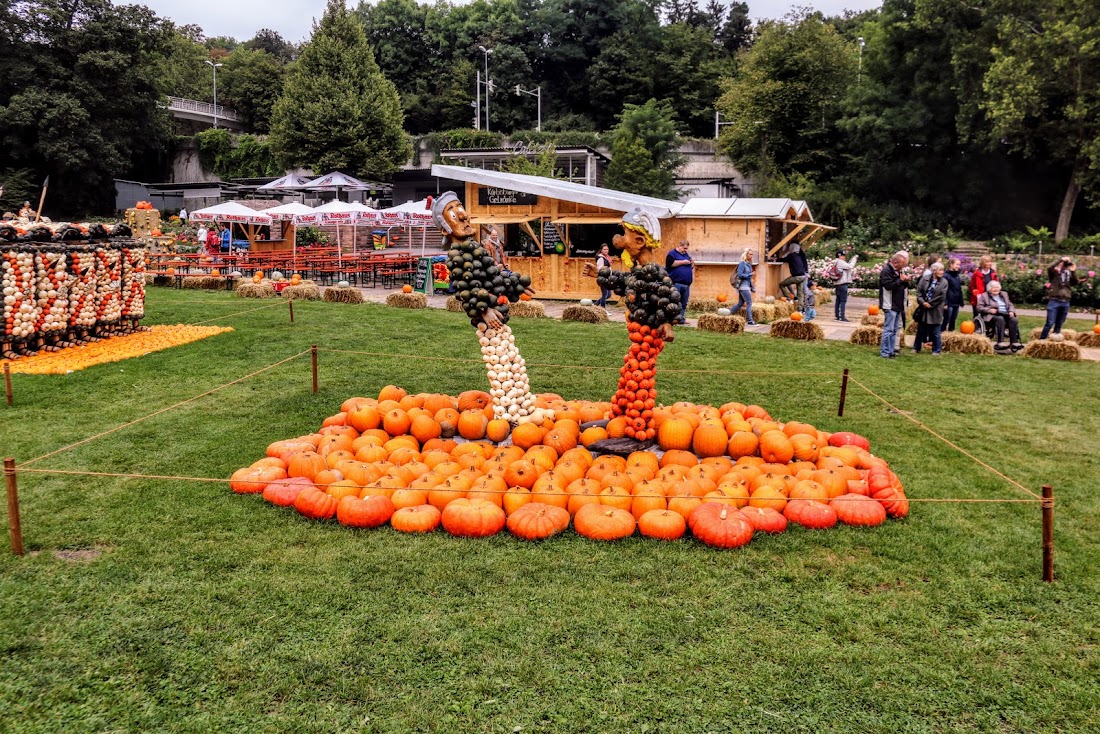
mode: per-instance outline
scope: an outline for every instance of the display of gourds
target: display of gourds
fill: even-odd
[[[486,392],[471,390],[457,396],[413,393],[388,385],[375,398],[351,397],[313,433],[269,444],[264,457],[232,474],[229,487],[238,494],[259,494],[273,505],[292,508],[309,519],[364,529],[390,524],[394,531],[424,534],[441,527],[453,536],[476,539],[507,530],[524,541],[548,539],[573,527],[579,536],[606,543],[635,535],[668,542],[687,536],[716,548],[736,549],[763,535],[849,526],[860,531],[909,514],[909,503],[900,480],[864,437],[850,432],[826,433],[802,421],[777,422],[761,406],[730,402],[718,408],[684,402],[650,409],[658,429],[656,447],[619,456],[588,449],[581,425],[611,417],[613,404],[567,400],[552,394],[532,395],[532,420],[509,429]]]
[[[65,239],[66,233],[59,229],[55,237],[47,227],[36,227],[33,231],[42,237],[43,243],[27,242],[28,235],[13,234],[15,242],[0,242],[0,287],[3,293],[3,327],[0,331],[0,350],[6,359],[33,355],[42,350],[51,351],[138,329],[138,322],[144,315],[145,287],[145,250],[129,241],[120,242],[80,243],[87,235]],[[107,229],[97,225],[105,236]]]

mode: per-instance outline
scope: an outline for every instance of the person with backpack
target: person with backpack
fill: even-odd
[[[844,260],[847,253],[844,249],[838,249],[834,261],[826,271],[826,276],[835,280],[835,294],[834,317],[837,321],[846,322],[850,321],[846,317],[846,307],[849,288],[854,279],[854,271],[859,255],[855,255],[849,260]]]
[[[747,325],[755,325],[752,312],[752,293],[756,291],[753,280],[754,276],[753,252],[749,249],[745,249],[735,272],[731,275],[730,282],[737,290],[739,299],[738,303],[731,311],[731,315],[736,314],[743,306],[745,309],[745,316]]]

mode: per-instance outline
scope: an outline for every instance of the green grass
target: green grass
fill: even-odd
[[[914,498],[1020,498],[1022,494],[854,388],[843,420],[836,417],[840,370],[850,366],[853,376],[1035,490],[1050,482],[1057,490],[1057,583],[1040,582],[1040,511],[1034,504],[914,504],[910,517],[872,530],[791,531],[732,552],[716,552],[689,540],[664,545],[638,538],[603,546],[568,534],[544,544],[523,544],[504,534],[484,541],[404,536],[386,528],[365,533],[313,522],[214,484],[22,474],[20,484],[28,557],[0,554],[0,731],[371,732],[1100,731],[1100,556],[1096,478],[1100,473],[1100,364],[957,356],[878,359],[873,350],[836,342],[802,344],[753,335],[728,336],[687,330],[661,356],[662,368],[830,372],[827,377],[666,374],[659,380],[662,401],[757,402],[779,417],[863,433],[899,473]],[[478,356],[469,325],[456,313],[298,302],[294,326],[279,308],[232,317],[235,333],[62,377],[14,376],[17,405],[1,411],[0,452],[26,460],[231,380],[317,343],[321,347],[417,355]],[[414,391],[456,392],[485,384],[480,365],[321,353],[321,393],[312,396],[307,358],[40,463],[40,467],[221,477],[261,456],[267,443],[313,430],[347,398],[394,382]],[[628,342],[622,326],[515,320],[517,338],[528,362],[617,366]],[[150,289],[149,323],[193,322],[254,307],[227,294]],[[530,369],[535,388],[578,398],[605,399],[614,388],[615,370]],[[62,560],[58,550],[98,551],[92,560]]]

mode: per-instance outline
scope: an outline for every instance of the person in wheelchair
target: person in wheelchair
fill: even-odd
[[[980,295],[977,302],[978,318],[982,322],[987,334],[991,331],[995,336],[995,349],[1003,351],[1009,349],[1014,352],[1023,348],[1020,336],[1017,314],[1009,297],[998,281],[990,281],[987,286],[987,290]],[[1012,344],[1005,343],[1006,330]]]

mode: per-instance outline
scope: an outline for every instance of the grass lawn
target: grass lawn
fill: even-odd
[[[778,418],[863,433],[897,471],[912,498],[1024,498],[1023,494],[943,445],[860,390],[851,391],[845,418],[836,418],[840,370],[850,366],[854,377],[1036,491],[1043,482],[1056,486],[1057,583],[1040,582],[1040,511],[1035,504],[914,504],[909,518],[871,530],[789,531],[728,553],[689,540],[665,544],[638,538],[603,546],[569,533],[544,544],[522,544],[506,534],[482,541],[404,536],[387,528],[365,532],[312,522],[217,484],[25,474],[19,479],[28,557],[0,553],[0,732],[411,732],[1100,731],[1100,497],[1100,365],[949,355],[880,360],[873,350],[836,342],[804,344],[754,335],[728,336],[687,330],[663,353],[661,367],[701,370],[659,378],[662,401],[758,402]],[[24,461],[234,379],[315,344],[328,348],[420,355],[479,356],[468,322],[456,313],[299,302],[293,326],[280,308],[229,317],[234,333],[66,376],[15,376],[16,406],[1,411],[0,452]],[[37,464],[44,468],[222,477],[262,456],[268,442],[312,431],[350,395],[373,395],[386,383],[450,394],[486,384],[481,365],[321,353],[321,394],[312,396],[305,358]],[[624,326],[514,320],[517,339],[528,362],[605,366],[610,371],[532,367],[534,388],[592,400],[610,396],[627,339]],[[194,322],[263,305],[226,294],[150,289],[149,323]],[[828,371],[828,377],[729,376],[705,370]]]

